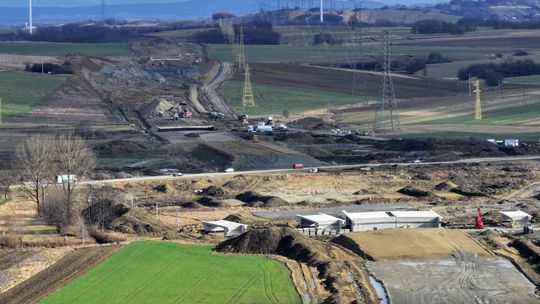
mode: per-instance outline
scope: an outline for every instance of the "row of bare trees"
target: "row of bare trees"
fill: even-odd
[[[71,133],[68,133],[56,136],[39,135],[28,138],[19,145],[16,152],[11,170],[0,173],[0,188],[6,197],[11,185],[15,181],[20,181],[20,188],[26,192],[32,200],[36,202],[39,214],[42,215],[45,207],[51,209],[51,205],[45,206],[45,193],[47,188],[52,185],[57,185],[55,195],[51,195],[51,199],[54,199],[55,207],[45,213],[54,215],[61,220],[61,225],[71,225],[75,214],[74,206],[75,198],[74,193],[83,177],[87,176],[94,167],[96,163],[95,155],[83,139]],[[56,181],[56,176],[60,176],[60,184]],[[56,193],[60,187],[61,196]]]

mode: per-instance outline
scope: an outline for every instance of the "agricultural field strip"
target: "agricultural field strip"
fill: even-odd
[[[444,120],[451,119],[461,120],[469,118],[472,114],[473,104],[469,102],[469,104],[464,102],[461,104],[469,106],[467,109],[459,110],[454,110],[449,107],[449,110],[441,113],[425,114],[420,117],[410,118],[406,118],[401,122],[407,125],[434,123],[439,123]],[[507,115],[514,112],[519,113],[523,107],[536,107],[537,104],[540,110],[540,101],[535,98],[513,103],[511,105],[505,104],[483,105],[483,114],[488,116],[494,113],[500,113],[502,117],[508,117]],[[414,110],[402,112],[406,116],[408,112],[414,112]],[[531,113],[524,113],[525,117]]]
[[[120,247],[116,246],[106,246],[104,247],[98,247],[82,248],[68,254],[51,266],[45,269],[29,279],[23,282],[4,293],[0,294],[0,303],[7,304],[34,303],[38,301],[54,290],[63,286],[84,272],[90,269],[109,256]]]
[[[91,298],[93,302],[126,303],[144,302],[177,303],[200,301],[205,303],[220,296],[221,302],[242,303],[251,302],[257,294],[264,294],[269,303],[290,302],[297,302],[299,296],[291,283],[282,282],[283,278],[291,278],[287,268],[279,262],[264,257],[252,256],[234,256],[209,254],[210,247],[198,245],[182,245],[167,242],[133,242],[110,259],[92,270],[73,283],[46,299],[43,303],[55,303],[59,301],[74,301],[85,302]],[[118,261],[128,261],[129,267],[111,271],[107,270]],[[250,259],[249,265],[253,265],[250,276],[246,276],[246,270],[239,266],[249,262],[243,259]],[[221,285],[215,281],[228,280],[226,284],[231,285],[220,291],[214,287]],[[140,252],[140,247],[150,248],[150,251]],[[129,255],[130,250],[138,251],[138,255]],[[236,280],[233,285],[227,274]],[[190,266],[189,271],[185,272],[187,262]],[[95,279],[105,275],[104,280]],[[280,282],[276,287],[273,282]],[[134,276],[134,271],[139,273]],[[275,281],[279,277],[280,281]]]
[[[132,53],[127,43],[63,43],[41,42],[0,42],[0,54],[32,55],[41,56],[63,56],[69,53],[79,53],[91,56],[128,56]]]

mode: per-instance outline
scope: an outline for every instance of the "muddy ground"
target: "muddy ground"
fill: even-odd
[[[514,267],[510,261],[500,257],[482,257],[466,254],[451,257],[436,259],[367,262],[367,267],[374,276],[382,281],[388,293],[391,303],[472,303],[538,303],[538,297],[534,295],[536,287],[531,283]]]

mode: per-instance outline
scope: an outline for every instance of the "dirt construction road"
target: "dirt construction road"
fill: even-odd
[[[223,98],[218,92],[219,89],[222,83],[229,79],[233,77],[233,70],[234,68],[232,64],[228,62],[223,62],[217,75],[209,84],[205,85],[201,88],[200,101],[207,109],[210,108],[214,111],[223,113],[227,119],[236,119],[236,113],[228,106],[226,102]]]

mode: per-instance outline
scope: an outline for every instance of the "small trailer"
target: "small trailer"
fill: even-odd
[[[294,169],[303,169],[304,167],[304,165],[300,163],[296,164],[295,164],[291,167]]]

